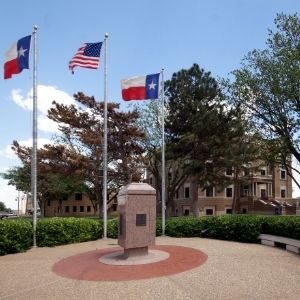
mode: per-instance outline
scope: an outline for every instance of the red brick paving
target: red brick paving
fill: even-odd
[[[117,251],[119,251],[123,248],[117,247],[96,250],[76,255],[63,259],[54,264],[52,268],[52,271],[63,277],[80,280],[95,281],[120,281],[137,280],[165,276],[175,274],[189,270],[202,265],[207,259],[207,255],[199,250],[180,246],[175,246],[161,245],[150,248],[164,251],[170,254],[169,258],[160,262],[142,265],[128,266],[121,266],[109,265],[99,262],[99,258],[103,255]]]

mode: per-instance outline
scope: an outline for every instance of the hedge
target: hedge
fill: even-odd
[[[50,247],[60,245],[83,242],[86,241],[95,240],[101,238],[103,229],[102,224],[103,223],[96,219],[84,218],[76,218],[72,217],[68,218],[55,217],[51,218],[40,219],[37,224],[36,232],[37,246],[42,247],[46,246]]]
[[[286,237],[291,238],[298,240],[300,240],[300,216],[282,216],[278,217],[274,216],[260,216],[261,222],[262,222],[261,233],[274,235]]]
[[[196,218],[192,217],[184,217],[168,218],[166,221],[165,234],[172,237],[203,237],[243,242],[258,242],[258,237],[260,233],[269,234],[292,238],[300,240],[300,216],[265,216],[243,215],[225,215],[223,216],[213,216]],[[57,217],[53,218],[38,219],[36,235],[37,241],[37,246],[41,247],[48,246],[54,246],[87,241],[94,240],[101,238],[103,233],[103,224],[101,220],[92,218],[78,218],[70,217],[68,218]],[[32,225],[31,220],[17,219],[0,221],[0,255],[25,251],[31,247],[33,238]],[[112,238],[118,238],[118,218],[108,220],[107,225],[107,237]],[[162,224],[160,219],[156,220],[156,235],[159,236],[162,232]]]
[[[166,235],[174,237],[195,237],[204,236],[210,238],[243,242],[258,242],[258,237],[260,233],[267,234],[276,235],[300,240],[300,216],[272,216],[250,215],[222,215],[224,216],[202,217],[198,218],[188,217],[171,218],[166,221]]]
[[[13,253],[23,252],[27,250],[32,246],[33,236],[33,232],[32,225],[30,221],[14,219],[15,220],[4,220],[0,221],[0,255],[3,255]]]
[[[111,219],[107,221],[107,237],[110,238],[118,238],[118,220],[117,218],[115,219]]]
[[[166,225],[166,235],[174,237],[197,237],[204,236],[210,238],[246,242],[257,242],[261,227],[261,221],[256,217],[252,216],[236,215],[235,216],[229,215],[224,216],[210,217],[203,217],[199,218],[189,217],[172,218],[167,220]]]

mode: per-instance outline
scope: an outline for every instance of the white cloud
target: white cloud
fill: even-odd
[[[39,130],[42,131],[52,133],[57,133],[59,132],[58,128],[58,124],[55,122],[51,120],[44,115],[42,115],[38,117],[37,124]]]
[[[5,151],[4,156],[9,159],[17,159],[17,157],[11,148],[11,145],[7,145],[5,149]]]
[[[72,104],[76,105],[75,101],[72,96],[63,91],[58,89],[54,86],[38,85],[37,90],[38,131],[41,131],[49,133],[57,132],[57,124],[47,118],[47,111],[52,107],[52,103],[55,99],[56,102],[68,105]],[[16,210],[17,206],[17,202],[14,200],[18,197],[18,193],[13,186],[9,186],[7,181],[1,178],[0,179],[0,188],[1,194],[0,201],[4,202],[6,206]],[[25,110],[32,111],[32,89],[26,93],[18,89],[11,90],[11,99],[19,106]],[[18,161],[19,164],[19,159],[11,149],[11,145],[7,145],[4,149],[0,150],[0,156],[5,157],[6,159]],[[51,144],[54,142],[46,138],[38,138],[37,147],[40,148],[45,144]],[[25,146],[32,147],[32,138],[25,140],[18,140],[19,144]],[[4,172],[8,170],[6,169],[1,171]]]
[[[44,144],[53,144],[53,141],[49,139],[45,138],[38,138],[37,143],[37,148],[41,148]],[[32,140],[31,138],[27,140],[19,141],[19,144],[25,146],[32,147]]]
[[[38,130],[46,132],[57,132],[57,124],[51,120],[47,119],[47,114],[48,110],[52,107],[52,103],[54,100],[59,103],[68,105],[75,104],[74,98],[65,92],[56,88],[55,86],[38,85],[37,90],[37,99],[38,121]],[[32,98],[33,90],[31,89],[27,94],[23,94],[21,90],[17,89],[13,89],[11,93],[11,97],[14,102],[21,107],[26,110],[32,111]]]
[[[16,199],[18,195],[18,193],[13,186],[8,185],[6,180],[0,178],[0,184],[1,196],[0,201],[4,202],[6,207],[13,209],[17,209],[17,204]]]
[[[21,90],[19,89],[13,89],[11,93],[12,100],[18,105],[26,110],[32,110],[32,97],[31,95],[31,99],[27,98],[24,99],[22,95],[21,94]]]

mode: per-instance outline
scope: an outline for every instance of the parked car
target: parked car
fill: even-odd
[[[4,211],[0,212],[0,218],[1,220],[5,218],[13,217],[17,217],[17,214],[12,212],[2,212]]]

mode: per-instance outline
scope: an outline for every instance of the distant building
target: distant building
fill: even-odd
[[[81,193],[75,193],[61,200],[49,200],[44,203],[44,216],[48,217],[59,216],[92,216],[96,214],[98,210],[98,206],[94,208],[91,201],[85,194]]]
[[[99,215],[99,207],[98,203],[94,209],[93,204],[87,195],[83,193],[75,193],[68,196],[62,200],[49,200],[44,203],[44,216],[47,217],[59,216],[63,217],[74,216],[72,217],[89,216]],[[116,206],[115,199],[111,199],[113,200],[108,203],[108,211],[116,211]]]
[[[196,184],[194,178],[188,178],[177,190],[174,201],[175,205],[174,216],[184,216],[197,215],[202,216],[232,214],[234,210],[234,204],[236,209],[237,213],[244,214],[295,215],[297,202],[292,196],[292,180],[288,175],[286,169],[278,166],[274,168],[260,163],[259,170],[251,172],[243,172],[239,175],[240,183],[236,186],[232,184],[224,188],[213,186],[204,189],[200,185]],[[154,187],[154,178],[150,175],[148,180]],[[226,176],[233,177],[233,172],[224,171]],[[257,161],[253,166],[258,165]]]
[[[223,188],[212,186],[205,189],[195,182],[194,178],[189,178],[178,188],[174,198],[174,216],[189,216],[196,215],[201,216],[232,214],[235,207],[238,214],[289,215],[300,214],[300,198],[292,198],[292,180],[289,176],[285,168],[278,166],[272,168],[260,162],[252,163],[253,171],[248,172],[244,171],[238,176],[242,183],[236,186],[233,184]],[[75,193],[61,200],[50,200],[43,203],[41,214],[47,217],[59,216],[63,217],[72,216],[93,216],[99,214],[99,206],[94,207],[88,196],[82,193]],[[114,213],[117,209],[117,205],[116,196],[108,202],[108,213]],[[33,209],[30,196],[25,195],[22,199],[26,199],[26,210],[27,214],[32,214]],[[152,174],[147,173],[147,181],[155,188],[155,180]],[[234,173],[224,169],[224,175],[232,178]],[[159,215],[161,212],[161,201],[156,208]],[[259,168],[254,168],[259,164]]]

